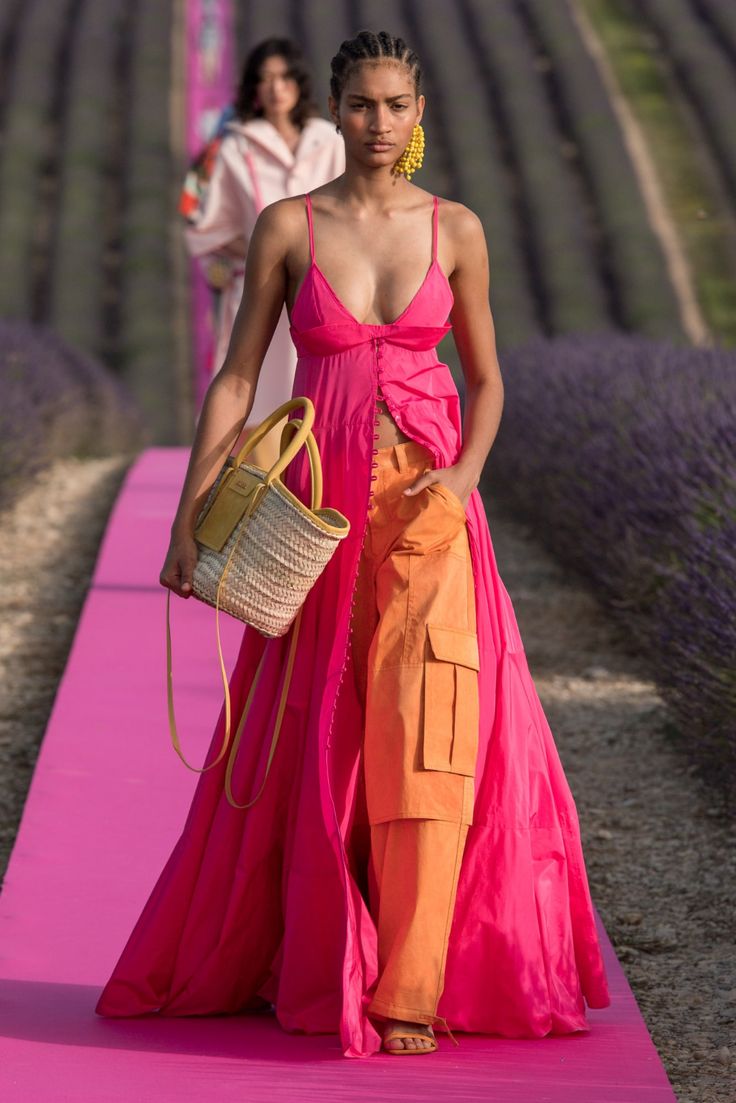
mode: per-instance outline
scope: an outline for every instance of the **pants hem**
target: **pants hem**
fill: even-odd
[[[432,1024],[436,1018],[436,1014],[395,1004],[376,1002],[372,1001],[367,1010],[368,1015],[375,1014],[383,1016],[387,1019],[398,1019],[406,1021],[422,1023],[426,1025]]]

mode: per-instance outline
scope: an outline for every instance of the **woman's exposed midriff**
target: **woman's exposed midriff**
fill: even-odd
[[[405,442],[410,439],[400,429],[389,412],[386,402],[379,391],[376,398],[376,416],[375,425],[376,431],[375,448],[384,448],[391,445]]]

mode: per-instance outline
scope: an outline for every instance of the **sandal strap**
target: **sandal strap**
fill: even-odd
[[[425,1033],[418,1030],[407,1030],[404,1028],[396,1027],[387,1032],[382,1040],[387,1041],[398,1038],[400,1039],[407,1038],[423,1038],[432,1041],[436,1041],[432,1034]]]
[[[442,1023],[447,1034],[448,1034],[454,1045],[459,1047],[459,1042],[455,1038],[452,1033],[450,1029],[446,1019],[436,1014],[433,1021]]]
[[[392,1041],[396,1038],[425,1038],[429,1041],[437,1041],[437,1039],[430,1035],[423,1034],[422,1030],[390,1030],[383,1040],[386,1041]]]

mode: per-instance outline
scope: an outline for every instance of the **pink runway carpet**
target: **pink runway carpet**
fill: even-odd
[[[612,947],[601,927],[613,1000],[608,1009],[589,1012],[590,1033],[534,1041],[459,1034],[460,1049],[439,1032],[440,1052],[423,1059],[380,1054],[360,1061],[343,1058],[337,1035],[286,1035],[272,1016],[105,1020],[93,1014],[95,1001],[182,826],[196,780],[170,748],[165,699],[165,592],[157,581],[188,456],[187,449],[153,448],[142,454],[132,468],[114,509],[44,740],[0,902],[0,1098],[4,1103],[141,1101],[316,1100],[491,1100],[501,1103],[668,1103],[675,1097]],[[221,703],[212,611],[198,601],[172,601],[175,690],[180,732],[190,759],[202,759]],[[220,622],[230,670],[239,644],[241,626],[225,615]]]

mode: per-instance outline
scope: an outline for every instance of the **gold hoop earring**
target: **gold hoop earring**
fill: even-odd
[[[404,174],[409,181],[413,173],[422,167],[425,144],[425,136],[421,124],[417,123],[413,129],[411,138],[409,143],[393,167],[394,174]]]

